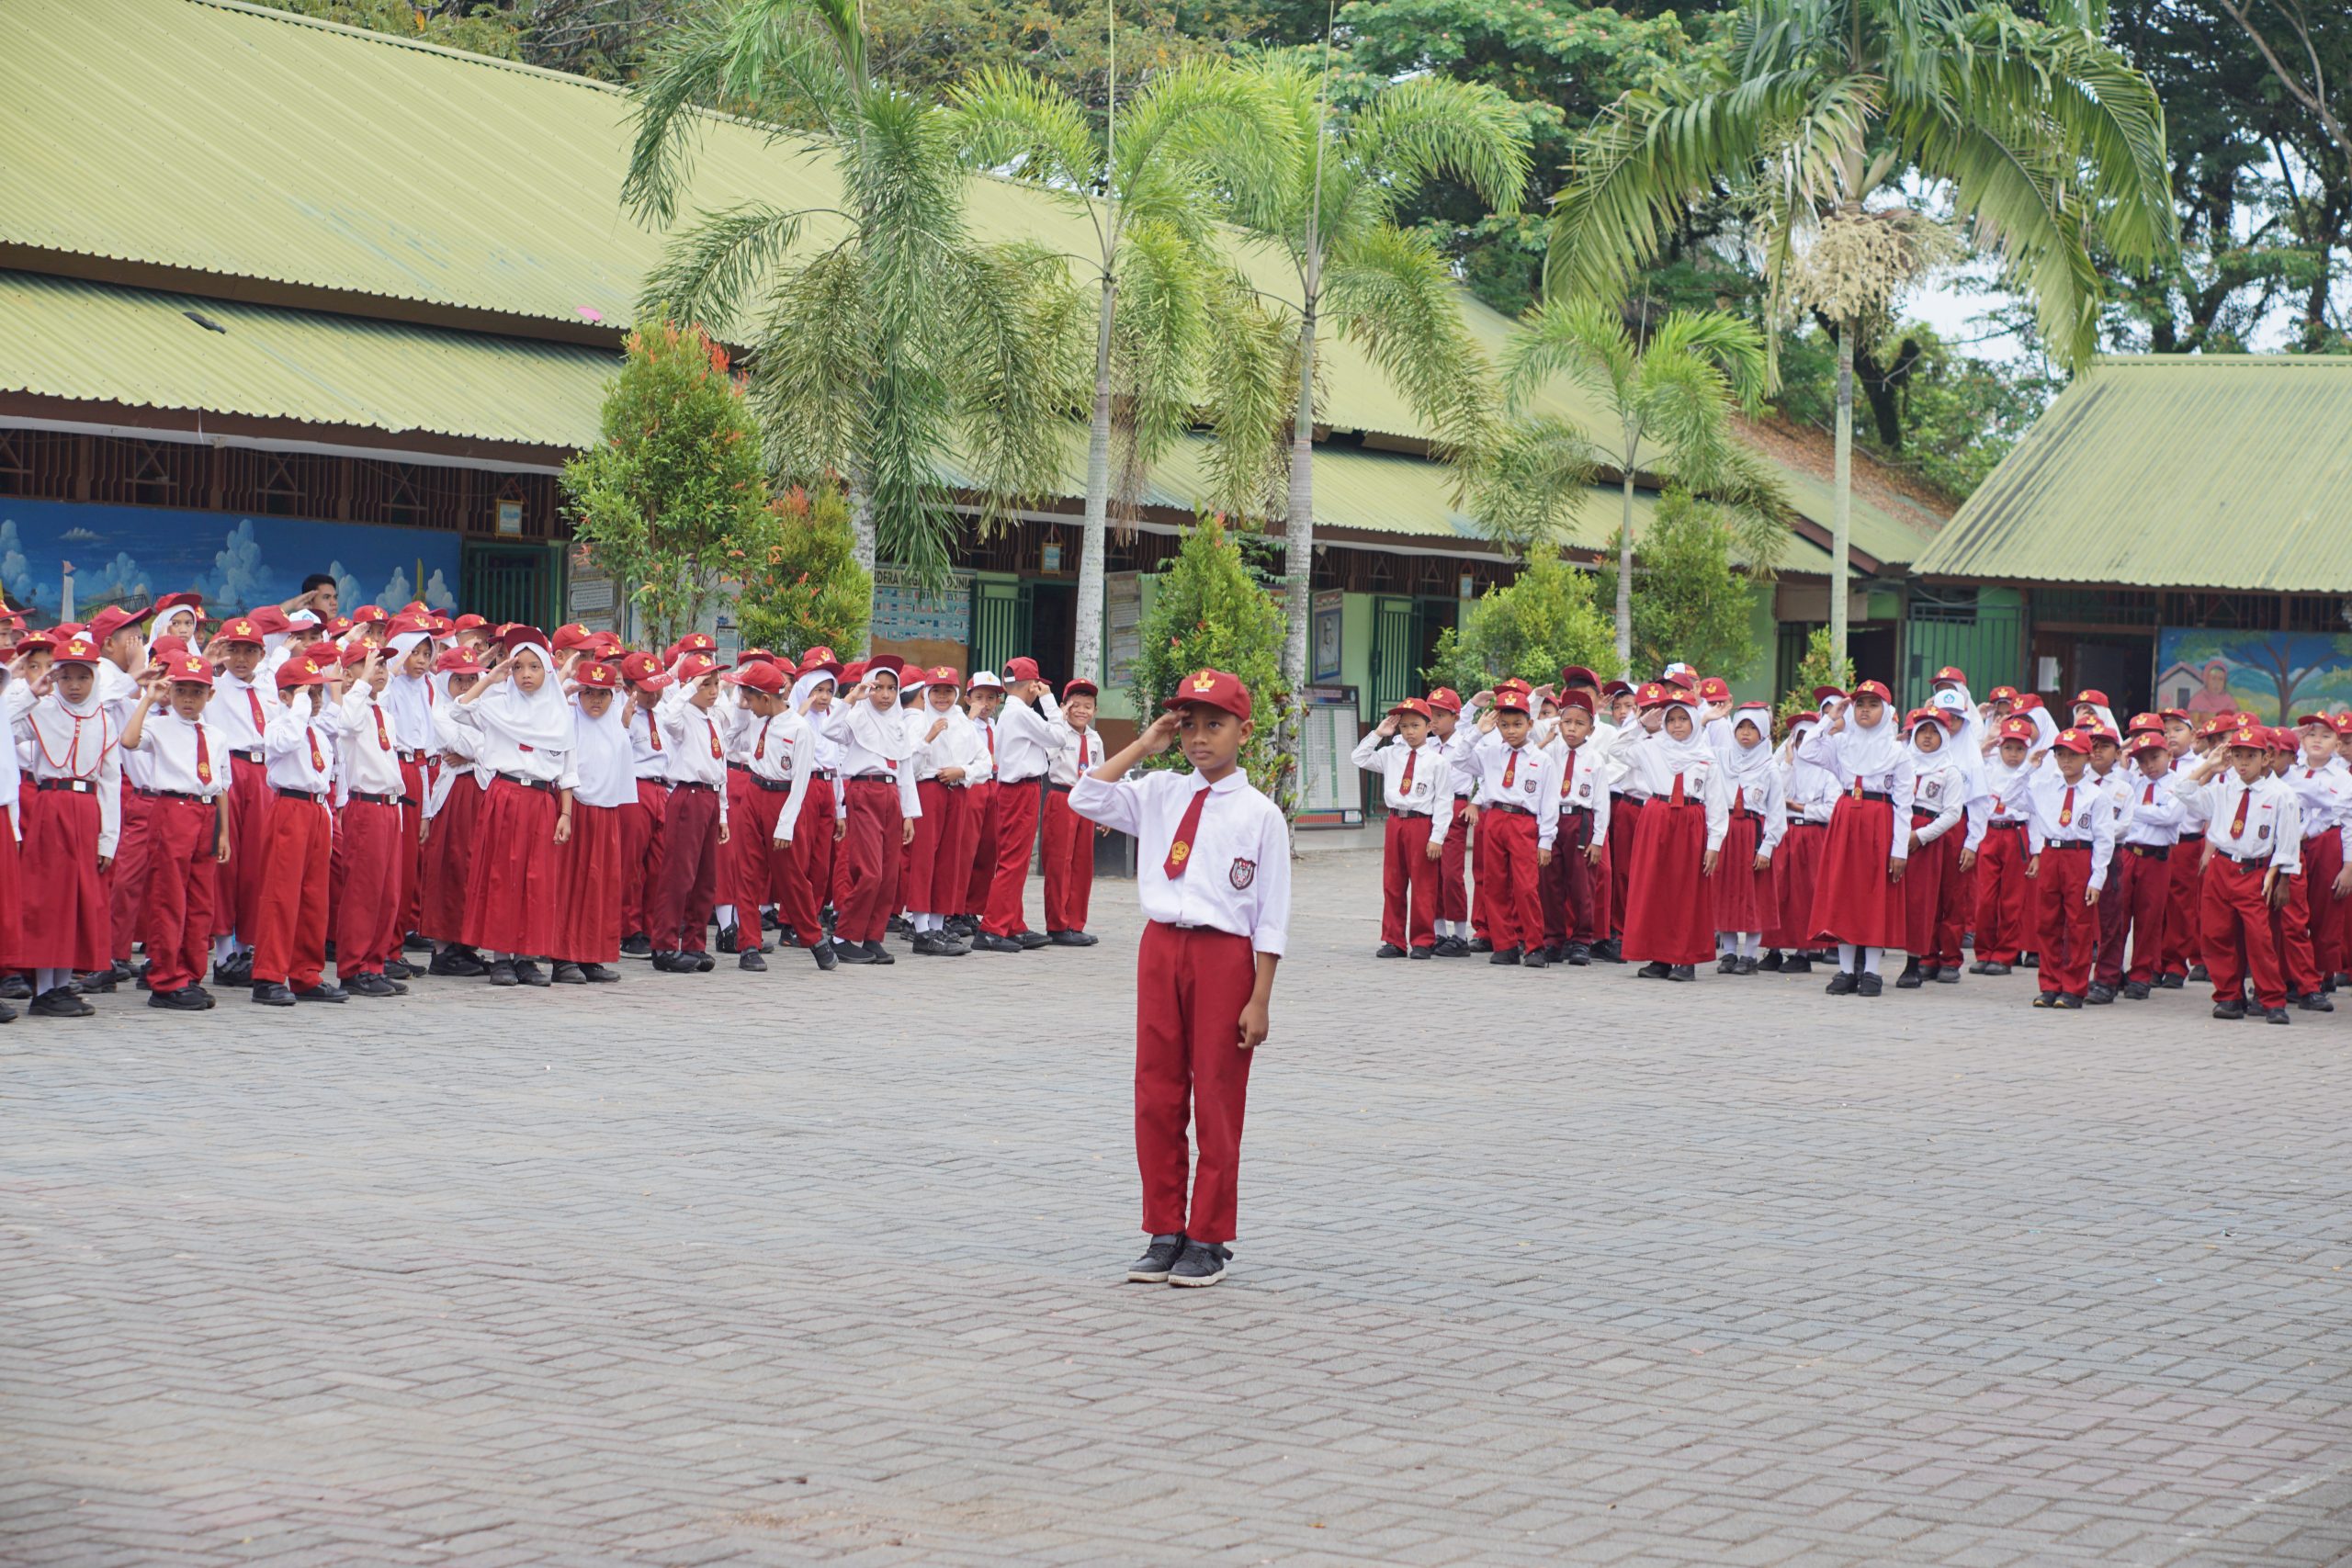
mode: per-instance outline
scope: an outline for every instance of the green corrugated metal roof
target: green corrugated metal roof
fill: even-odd
[[[6,0],[0,19],[0,243],[318,289],[550,321],[624,323],[663,239],[620,211],[619,190],[630,134],[626,95],[597,83],[217,0]],[[688,211],[757,200],[819,209],[839,205],[827,150],[715,118],[701,143]],[[1326,419],[1334,429],[1419,436],[1423,426],[1359,349],[1335,341],[1325,351]],[[1084,221],[1029,187],[987,179],[977,184],[968,220],[986,237],[1035,239],[1081,254],[1092,244]],[[1924,540],[1922,530],[1858,498],[1853,529],[1857,547],[1884,560],[1906,560]],[[1239,258],[1261,290],[1288,298],[1297,288],[1286,261],[1253,252]],[[1805,473],[1784,469],[1803,511],[1826,525],[1826,486]],[[1493,353],[1510,323],[1465,296],[1470,330]],[[1554,411],[1598,426],[1602,415],[1579,393],[1563,387],[1549,400]]]
[[[2352,357],[2279,355],[2151,355],[2104,358],[2062,394],[1941,532],[1914,570],[1938,576],[2129,586],[2352,593]]]

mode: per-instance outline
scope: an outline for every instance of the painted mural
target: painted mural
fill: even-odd
[[[2236,711],[2252,712],[2265,723],[2284,723],[2299,713],[2352,707],[2352,634],[2255,632],[2166,627],[2158,631],[2156,691],[2158,706],[2181,707],[2197,716]]]
[[[232,613],[292,598],[311,572],[328,572],[337,580],[342,610],[371,603],[392,608],[418,599],[437,609],[456,609],[461,545],[455,536],[429,530],[164,509],[0,498],[0,591],[35,621],[84,620],[109,604],[140,608],[162,594],[192,588],[203,592],[209,614]]]

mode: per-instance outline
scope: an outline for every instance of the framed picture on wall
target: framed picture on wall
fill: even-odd
[[[1326,591],[1315,594],[1313,604],[1312,650],[1312,679],[1318,681],[1336,681],[1341,673],[1343,593],[1338,591]]]

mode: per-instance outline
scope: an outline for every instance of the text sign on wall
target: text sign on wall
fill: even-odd
[[[936,595],[924,595],[911,574],[899,568],[878,566],[874,570],[875,592],[871,636],[876,639],[898,643],[925,641],[967,645],[971,641],[971,600],[973,578],[969,572],[951,573],[946,584]]]

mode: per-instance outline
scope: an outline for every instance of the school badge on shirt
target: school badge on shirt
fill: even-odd
[[[1255,862],[1250,860],[1237,858],[1232,863],[1229,873],[1229,882],[1236,890],[1247,889],[1254,882]]]

